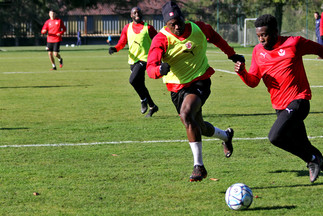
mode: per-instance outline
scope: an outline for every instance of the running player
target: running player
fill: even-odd
[[[116,46],[109,48],[109,53],[110,55],[124,48],[128,42],[129,48],[128,62],[130,65],[131,73],[129,81],[139,96],[141,100],[141,112],[142,114],[146,113],[149,105],[150,109],[146,117],[152,117],[153,114],[158,111],[158,108],[153,101],[150,95],[148,90],[145,85],[145,75],[147,60],[148,53],[149,49],[152,39],[157,33],[153,26],[143,22],[143,17],[141,9],[138,7],[134,7],[131,11],[131,17],[133,21],[125,26],[122,31],[120,38]]]
[[[152,42],[148,55],[147,70],[149,77],[155,79],[162,78],[171,94],[172,100],[180,117],[182,122],[185,127],[189,143],[193,154],[194,166],[190,181],[200,181],[208,176],[202,158],[202,135],[210,137],[216,137],[222,140],[225,154],[226,157],[230,157],[233,151],[232,143],[232,139],[234,132],[232,128],[224,130],[214,127],[211,123],[204,121],[202,115],[202,107],[211,93],[210,89],[211,83],[210,77],[215,72],[213,68],[209,66],[207,57],[206,56],[207,42],[212,43],[218,47],[233,61],[244,61],[243,56],[235,54],[235,52],[219,34],[215,32],[211,26],[201,22],[193,22],[185,21],[181,11],[177,4],[170,1],[165,4],[162,9],[163,18],[166,25],[155,37]]]
[[[49,10],[49,15],[50,19],[48,19],[45,23],[42,28],[41,33],[44,34],[48,33],[47,38],[47,45],[46,49],[47,49],[50,61],[52,65],[52,69],[50,70],[57,70],[54,57],[54,56],[59,59],[58,60],[60,64],[60,68],[64,67],[63,66],[63,60],[59,53],[60,51],[60,43],[62,40],[62,36],[66,30],[66,28],[62,20],[56,17],[56,14],[54,10]]]
[[[256,45],[253,51],[251,65],[248,73],[245,68],[245,64],[241,62],[235,63],[235,71],[246,84],[251,87],[256,87],[262,78],[271,96],[272,107],[276,110],[277,118],[269,133],[269,139],[271,143],[280,148],[291,153],[306,162],[309,169],[310,181],[313,183],[317,178],[322,168],[322,155],[320,151],[312,145],[308,139],[304,122],[309,112],[310,107],[311,91],[304,67],[303,63],[302,56],[308,54],[314,54],[323,57],[323,46],[317,43],[299,36],[295,37],[290,37],[278,36],[277,21],[273,15],[266,14],[261,16],[255,21],[256,33],[260,43]]]

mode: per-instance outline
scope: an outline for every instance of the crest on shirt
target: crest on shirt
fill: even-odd
[[[54,23],[57,25],[60,23],[58,21]]]
[[[169,15],[170,17],[174,16],[174,12],[170,12]]]
[[[187,49],[191,49],[192,47],[192,43],[190,41],[185,44],[185,45]]]
[[[286,50],[280,49],[278,52],[279,56],[284,56],[286,54],[285,51]]]

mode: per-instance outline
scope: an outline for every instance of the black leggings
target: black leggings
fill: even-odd
[[[320,151],[312,145],[308,139],[305,126],[303,121],[307,116],[309,112],[310,108],[310,104],[308,100],[300,99],[291,102],[285,110],[276,110],[277,118],[270,131],[268,136],[271,143],[278,147],[283,149],[297,156],[306,162],[310,162],[312,159],[312,155],[317,155],[323,157]]]
[[[152,107],[155,105],[149,94],[148,90],[145,85],[145,78],[146,62],[139,61],[134,64],[130,66],[131,72],[130,79],[129,77],[129,82],[133,87],[139,96],[141,100],[147,99],[147,101],[150,107]]]

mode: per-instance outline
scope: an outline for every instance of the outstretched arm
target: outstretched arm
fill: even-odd
[[[240,77],[245,84],[252,88],[256,87],[259,83],[260,82],[260,78],[259,78],[255,75],[248,73],[245,68],[245,63],[239,61],[235,63],[235,71]]]

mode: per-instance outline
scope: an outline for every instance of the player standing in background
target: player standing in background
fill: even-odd
[[[214,69],[210,67],[206,56],[207,42],[211,43],[220,48],[232,61],[244,61],[244,57],[236,54],[233,48],[229,46],[225,40],[208,25],[202,22],[193,22],[185,21],[180,9],[176,3],[170,1],[165,4],[162,9],[163,18],[166,25],[153,39],[149,52],[147,66],[147,70],[149,77],[155,79],[162,78],[171,94],[172,100],[180,117],[182,122],[185,127],[189,143],[193,154],[194,166],[190,181],[200,181],[208,176],[202,158],[202,135],[209,137],[216,137],[222,140],[225,154],[226,157],[230,157],[233,151],[232,143],[233,129],[229,128],[225,131],[215,127],[210,123],[203,120],[202,111],[202,107],[211,93],[210,89],[211,83],[210,77],[215,73]]]
[[[42,28],[41,33],[44,34],[48,33],[47,38],[47,46],[46,48],[48,52],[49,58],[52,64],[52,69],[50,70],[57,70],[56,66],[54,56],[59,59],[60,67],[61,69],[63,66],[63,60],[59,54],[60,50],[60,43],[62,40],[62,36],[66,30],[66,28],[62,20],[58,18],[56,18],[56,14],[54,10],[49,10],[49,15],[50,19],[47,20]]]
[[[304,122],[309,112],[310,108],[311,91],[304,67],[303,63],[302,56],[308,54],[314,54],[323,57],[323,46],[317,43],[299,36],[297,37],[290,36],[286,37],[278,35],[277,22],[276,18],[271,15],[268,14],[260,16],[255,22],[256,32],[260,43],[256,45],[253,51],[251,65],[248,73],[245,68],[245,64],[241,62],[235,63],[235,70],[243,81],[249,86],[253,88],[257,86],[262,78],[271,96],[272,107],[276,110],[277,118],[270,131],[268,136],[271,143],[280,148],[291,153],[306,162],[309,169],[310,181],[313,183],[317,178],[322,168],[322,155],[320,151],[312,145],[308,139]]]
[[[131,73],[129,81],[139,96],[141,100],[141,113],[144,114],[148,110],[147,103],[150,108],[148,113],[145,117],[152,117],[153,114],[158,111],[158,108],[153,101],[150,95],[148,90],[145,85],[145,74],[147,62],[147,58],[149,49],[152,39],[157,33],[153,26],[152,26],[142,21],[142,10],[138,7],[134,7],[131,11],[131,17],[133,21],[125,26],[122,31],[120,38],[116,46],[109,48],[109,54],[112,54],[124,48],[128,42],[129,48],[128,62],[130,65]]]
[[[321,44],[322,45],[323,45],[323,41],[320,34],[320,26],[321,18],[318,12],[316,12],[314,13],[315,23],[315,30],[317,41],[317,43]]]

